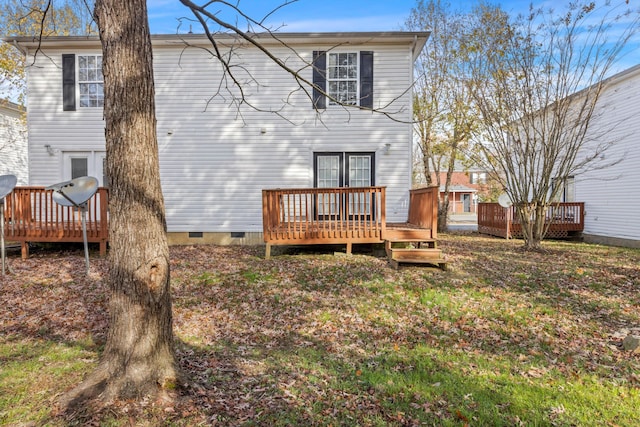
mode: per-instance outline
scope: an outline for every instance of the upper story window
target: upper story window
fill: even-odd
[[[85,55],[83,56],[78,56],[78,75],[79,105],[81,108],[92,107],[104,107],[104,98],[102,66],[102,55]]]
[[[469,174],[470,178],[470,183],[473,184],[486,184],[487,180],[487,176],[486,172],[473,172]]]
[[[358,58],[358,53],[329,53],[327,70],[328,92],[330,105],[334,105],[338,102],[342,104],[351,105],[358,105],[358,79],[359,75]]]
[[[373,65],[374,52],[369,51],[351,52],[336,52],[314,51],[312,67],[313,71],[313,107],[317,109],[323,109],[327,107],[327,98],[329,105],[352,105],[364,108],[373,108]]]
[[[76,111],[77,108],[102,108],[104,105],[104,80],[102,72],[102,55],[86,55],[62,54],[62,103],[63,111]]]

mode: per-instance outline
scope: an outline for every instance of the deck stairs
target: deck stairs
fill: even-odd
[[[385,234],[385,249],[389,262],[392,267],[397,269],[401,263],[424,264],[430,264],[435,265],[443,270],[447,270],[447,261],[441,250],[437,246],[437,240],[432,237],[431,230],[415,228],[398,224],[399,225],[388,225]]]

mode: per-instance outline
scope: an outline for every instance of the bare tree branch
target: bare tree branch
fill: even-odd
[[[266,20],[278,10],[298,0],[287,0],[260,19],[251,18],[242,11],[239,6],[239,1],[233,4],[222,0],[212,0],[199,5],[190,0],[180,0],[180,2],[191,10],[196,20],[202,27],[207,38],[210,42],[213,50],[209,52],[222,63],[225,74],[224,79],[229,78],[235,90],[239,91],[239,98],[233,101],[237,106],[246,105],[253,110],[258,111],[273,113],[286,120],[292,122],[289,118],[285,117],[281,110],[265,110],[251,103],[246,95],[241,83],[234,74],[234,65],[232,61],[232,56],[233,47],[229,47],[229,53],[223,53],[216,38],[217,32],[212,32],[209,26],[209,21],[213,22],[221,28],[227,30],[229,34],[237,35],[239,39],[256,48],[272,62],[291,76],[296,83],[297,89],[291,92],[301,91],[308,99],[313,100],[313,90],[318,92],[333,104],[341,106],[348,114],[347,122],[351,119],[349,111],[354,109],[371,111],[385,116],[395,121],[407,122],[397,117],[406,107],[401,106],[392,111],[391,106],[413,88],[410,87],[383,106],[373,109],[347,103],[336,98],[304,76],[303,71],[315,65],[302,58],[298,52],[281,39],[275,31],[267,26]],[[233,25],[219,18],[216,13],[212,12],[208,9],[217,3],[228,8],[247,21],[249,29],[258,28],[263,34],[241,30],[238,25]],[[298,59],[303,62],[303,66],[297,69],[291,67],[282,59],[271,52],[259,39],[266,35],[287,49]],[[316,110],[318,119],[322,122],[321,111]],[[349,43],[348,42],[335,45],[332,49]]]

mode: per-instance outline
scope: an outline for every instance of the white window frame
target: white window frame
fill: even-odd
[[[552,178],[552,192],[558,185],[562,185],[562,189],[558,193],[552,202],[558,202],[565,203],[575,202],[575,176],[568,176],[564,181],[558,178]]]
[[[328,188],[362,186],[369,187],[375,185],[375,152],[314,152],[314,187],[319,188]],[[336,215],[340,213],[347,212],[350,217],[356,212],[363,217],[375,215],[375,207],[370,206],[368,201],[360,200],[354,195],[350,195],[348,201],[343,199],[335,193],[318,194],[317,214],[321,217],[326,217],[325,208]],[[324,174],[320,167],[322,158],[331,160],[330,174]],[[364,172],[368,172],[368,176],[364,177]],[[363,181],[367,181],[365,186]]]
[[[487,173],[485,172],[471,172],[470,175],[470,183],[473,184],[486,184],[487,180]]]
[[[96,54],[84,54],[82,55],[77,55],[77,74],[76,78],[78,90],[78,104],[79,108],[103,108],[104,104],[104,80],[102,72],[102,55]],[[83,59],[87,65],[84,67],[81,66]],[[90,62],[94,63],[92,67],[88,66]]]
[[[326,74],[328,101],[328,105],[337,105],[334,99],[339,101],[343,104],[350,105],[359,105],[360,95],[360,52],[350,52],[327,52],[327,65]],[[345,66],[339,64],[341,55],[355,55],[355,65],[356,70],[355,77],[351,76],[341,76],[340,73],[332,73],[333,69]],[[347,92],[347,96],[343,98],[340,90],[332,88],[332,84],[336,84],[340,85],[340,83],[353,83],[355,86],[355,93]],[[331,58],[334,58],[333,63]]]

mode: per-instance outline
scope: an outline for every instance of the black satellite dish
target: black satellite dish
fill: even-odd
[[[98,182],[97,178],[89,176],[83,176],[67,181],[52,185],[45,189],[53,191],[52,197],[55,202],[63,206],[74,207],[78,209],[82,212],[82,228],[84,245],[86,268],[86,274],[89,275],[89,262],[88,245],[86,231],[86,218],[87,206],[86,202],[95,194],[98,188]]]
[[[4,228],[4,205],[5,197],[12,192],[15,187],[17,183],[17,177],[14,175],[2,175],[0,178],[0,237],[1,247],[0,249],[2,253],[1,255],[2,261],[2,274],[5,275],[5,251]]]

